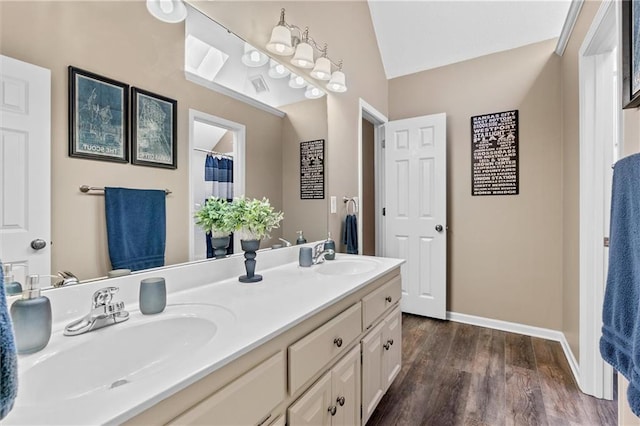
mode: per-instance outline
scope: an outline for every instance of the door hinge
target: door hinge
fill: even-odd
[[[386,216],[386,208],[382,208],[382,216]]]
[[[604,242],[603,240],[604,246],[605,247],[609,247],[610,243],[610,241],[609,237],[604,237]]]
[[[360,419],[364,418],[363,417],[363,406],[361,403],[360,408]]]
[[[387,140],[383,139],[382,138],[381,145],[383,149],[386,148],[386,141]]]

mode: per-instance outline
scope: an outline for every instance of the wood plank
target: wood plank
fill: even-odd
[[[507,364],[505,368],[506,390],[506,425],[531,426],[539,426],[548,425],[548,423],[541,391],[536,371],[529,369]]]
[[[559,343],[537,338],[531,338],[535,356],[537,369],[546,412],[550,416],[564,419],[568,422],[581,423],[586,422],[586,414],[583,408],[579,390],[576,385]]]
[[[506,345],[506,364],[517,367],[535,370],[536,368],[535,358],[530,337],[518,334],[508,333],[507,332],[505,341]]]
[[[464,371],[471,372],[471,371],[476,353],[476,349],[480,327],[459,323],[447,359],[447,367]]]
[[[505,332],[483,328],[479,332],[476,354],[473,364],[471,381],[469,390],[464,423],[466,425],[487,425],[496,426],[505,424]]]
[[[445,367],[440,371],[440,379],[434,385],[421,422],[422,425],[432,425],[445,426],[462,424],[464,416],[471,379],[471,373],[461,370]]]

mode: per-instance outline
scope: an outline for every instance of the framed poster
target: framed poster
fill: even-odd
[[[324,139],[300,142],[300,199],[324,199],[324,189],[325,185],[324,178]]]
[[[630,108],[635,108],[640,106],[640,0],[624,0],[621,2],[622,10],[622,74],[623,79],[622,83],[623,91],[622,95],[623,109]]]
[[[132,87],[132,164],[174,169],[177,169],[177,101],[138,88]]]
[[[88,72],[69,65],[69,156],[89,159],[122,162],[128,162],[128,96],[129,86],[123,83]]]
[[[507,111],[471,117],[471,135],[472,147],[471,152],[472,196],[497,195],[517,195],[519,191],[518,118],[518,110]]]

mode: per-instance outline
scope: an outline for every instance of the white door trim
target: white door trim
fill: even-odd
[[[383,166],[384,162],[382,144],[384,133],[381,127],[389,121],[387,117],[361,98],[359,98],[358,131],[358,232],[359,238],[358,253],[362,255],[362,220],[363,170],[362,133],[362,122],[363,118],[374,124],[374,137],[375,151],[374,156],[375,184],[376,204],[375,202],[376,240],[375,244],[376,256],[381,256],[383,252],[384,242],[384,226],[382,212],[382,206],[384,206],[384,183],[383,185],[384,171]]]
[[[602,83],[602,78],[595,70],[602,58],[599,54],[609,52],[618,44],[619,12],[618,1],[604,0],[584,40],[579,52],[580,108],[580,259],[579,284],[580,288],[579,355],[580,376],[579,385],[583,392],[600,398],[613,399],[613,373],[611,367],[603,361],[599,353],[599,340],[602,323],[602,306],[604,297],[605,273],[603,260],[605,255],[603,240],[608,231],[603,229],[605,199],[603,146],[597,142],[610,139],[596,133],[593,125],[600,114],[606,117],[611,114],[611,109],[595,99],[596,88]],[[613,126],[620,126],[620,119],[613,120]],[[608,79],[610,83],[613,76]],[[619,53],[617,59],[619,65]]]
[[[234,196],[243,196],[245,193],[245,174],[246,136],[246,126],[229,120],[189,108],[189,150],[188,154],[189,196],[188,212],[189,222],[189,259],[193,261],[195,256],[194,249],[194,236],[192,230],[194,225],[193,212],[192,210],[195,202],[193,195],[194,191],[192,180],[192,167],[202,167],[202,165],[193,165],[191,159],[194,146],[194,124],[196,121],[227,129],[228,130],[234,132],[233,153],[234,151],[234,174],[233,178],[234,192]],[[237,232],[234,239],[234,248],[240,248],[240,240]]]

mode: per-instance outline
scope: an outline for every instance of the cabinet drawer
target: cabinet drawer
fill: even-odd
[[[362,331],[361,314],[361,303],[359,302],[289,347],[289,389],[292,394],[315,374],[334,357],[343,352],[356,338]],[[342,339],[339,346],[337,339]]]
[[[257,424],[267,417],[271,410],[283,401],[286,395],[285,380],[285,366],[284,353],[281,351],[271,357],[173,420],[170,424],[179,425],[191,424],[212,425],[248,425]]]
[[[391,280],[362,299],[363,324],[365,329],[369,328],[375,320],[381,316],[387,309],[401,299],[401,276],[399,275]]]

